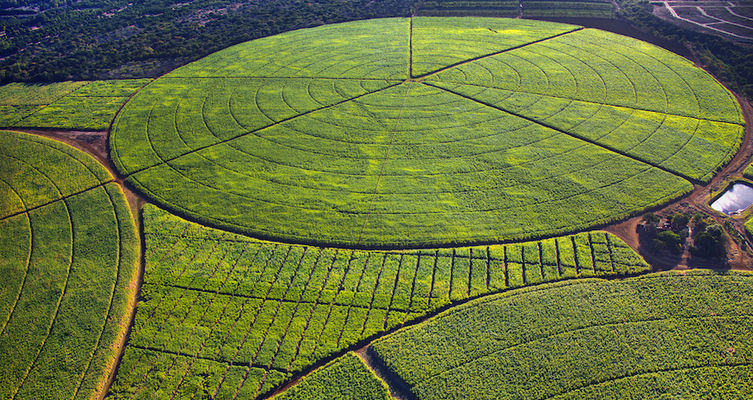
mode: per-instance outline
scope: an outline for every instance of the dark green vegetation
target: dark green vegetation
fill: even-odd
[[[188,397],[195,394],[195,398],[253,398],[276,387],[293,376],[354,345],[438,309],[466,299],[511,288],[562,279],[595,276],[624,276],[648,271],[648,265],[622,241],[607,232],[590,232],[530,243],[445,249],[398,251],[359,251],[285,244],[260,241],[187,222],[148,204],[143,211],[146,242],[146,268],[138,311],[126,351],[111,392],[112,398],[133,398]]]
[[[84,153],[54,141],[26,134],[0,131],[0,273],[3,281],[0,290],[0,399],[88,399],[104,391],[107,377],[114,366],[117,342],[125,334],[137,265],[139,245],[132,216],[122,192],[106,169]]]
[[[368,18],[409,15],[413,0],[316,0],[271,0],[244,2],[225,0],[146,0],[142,1],[120,0],[83,0],[77,1],[37,0],[2,0],[0,4],[0,55],[0,82],[24,80],[33,81],[89,80],[96,79],[155,77],[178,66],[234,44],[286,31],[329,23]]]
[[[497,0],[426,0],[421,2],[420,8],[418,9],[419,15],[442,16],[455,16],[472,15],[477,16],[512,17],[521,16],[525,18],[530,17],[594,17],[609,18],[614,16],[615,6],[608,0],[505,0],[501,1]]]
[[[444,313],[428,321],[376,341],[370,349],[409,385],[413,394],[420,399],[496,398],[501,399],[710,398],[740,399],[753,397],[753,319],[753,275],[740,273],[693,272],[651,275],[619,281],[581,280],[516,290],[475,301]]]
[[[116,118],[111,139],[112,160],[130,182],[158,204],[203,223],[264,238],[302,243],[375,248],[431,247],[530,239],[577,231],[614,221],[666,202],[692,190],[691,182],[704,182],[737,151],[743,131],[741,112],[734,97],[709,75],[681,57],[642,42],[601,31],[560,24],[510,19],[419,18],[360,21],[292,32],[237,45],[174,71],[141,90]]]
[[[312,373],[284,393],[273,398],[280,400],[338,400],[357,399],[361,400],[382,399],[391,399],[388,389],[385,384],[370,371],[359,357],[352,353],[346,354]]]
[[[26,84],[16,83],[0,86],[0,127],[56,128],[63,129],[107,130],[115,115],[130,96],[150,81],[149,79],[133,79],[86,82],[63,82],[48,84]]]

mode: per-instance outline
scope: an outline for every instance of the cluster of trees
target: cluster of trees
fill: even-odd
[[[662,218],[652,213],[647,213],[643,218],[645,224],[644,233],[650,238],[651,244],[655,250],[667,250],[678,254],[683,247],[688,237],[692,236],[693,244],[689,247],[692,255],[704,257],[721,257],[725,255],[725,243],[724,228],[718,224],[712,219],[701,213],[696,213],[692,215],[681,212],[677,212],[666,218],[666,222],[662,224]]]
[[[256,0],[243,2],[228,0],[146,0],[140,1],[118,0],[1,0],[0,5],[0,83],[15,81],[31,81],[36,82],[117,78],[153,77],[228,46],[261,37],[301,28],[359,19],[410,15],[413,0]]]

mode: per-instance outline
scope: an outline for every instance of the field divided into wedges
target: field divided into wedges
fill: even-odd
[[[129,300],[136,275],[139,246],[132,216],[122,192],[106,169],[84,153],[54,141],[27,134],[0,131],[0,271],[3,281],[0,294],[0,398],[88,399],[105,391],[107,376],[114,366],[117,341],[124,335],[130,308]]]
[[[744,273],[716,273],[695,271],[681,274],[655,274],[618,281],[581,280],[517,290],[475,301],[443,313],[423,324],[408,328],[376,341],[369,349],[407,384],[416,399],[462,399],[466,398],[533,399],[676,398],[715,398],[736,399],[749,398],[753,393],[752,314],[753,275]]]
[[[146,245],[146,268],[139,307],[126,352],[111,393],[113,398],[193,397],[253,398],[278,386],[282,382],[357,343],[456,302],[510,288],[563,279],[596,276],[624,276],[648,271],[648,265],[615,235],[597,231],[528,243],[446,249],[391,251],[349,250],[264,242],[190,223],[148,204],[144,210]]]
[[[297,31],[237,45],[177,69],[147,86],[128,102],[115,121],[110,143],[114,163],[135,187],[166,209],[202,223],[266,239],[308,244],[371,248],[429,247],[528,240],[580,231],[624,218],[688,193],[695,183],[705,183],[739,148],[744,123],[735,97],[709,75],[679,56],[635,40],[597,30],[540,21],[417,17],[410,19],[369,20]]]

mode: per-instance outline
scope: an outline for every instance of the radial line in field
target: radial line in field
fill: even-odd
[[[85,193],[90,191],[104,186],[107,184],[115,182],[113,179],[109,180],[85,189],[63,196],[51,201],[31,207],[27,208],[24,210],[0,217],[0,221],[23,214],[25,214],[32,211],[58,202],[63,201],[71,197]]]
[[[260,366],[249,366],[249,362],[244,362],[221,360],[216,359],[208,357],[197,355],[193,355],[185,353],[178,351],[174,351],[165,349],[161,349],[153,348],[148,346],[144,346],[133,344],[129,344],[129,346],[137,349],[159,353],[171,354],[174,355],[187,358],[193,358],[210,361],[222,364],[233,366],[249,368],[252,367],[263,368]],[[277,371],[283,373],[287,372],[278,368],[270,367],[272,368],[262,367],[265,369]]]
[[[409,77],[413,79],[413,55],[412,51],[413,45],[413,18],[411,15],[409,22],[409,48],[408,46],[409,54]]]
[[[630,106],[614,104],[605,102],[600,102],[551,94],[544,94],[518,88],[514,89],[507,89],[473,83],[464,82],[449,80],[443,81],[443,82],[456,84],[466,86],[470,86],[495,90],[502,90],[511,92],[535,95],[548,98],[576,101],[589,104],[600,105],[611,107],[622,108],[630,110],[646,112],[663,115],[687,118],[705,121],[729,124],[734,125],[745,126],[743,124],[715,119],[685,115]],[[429,82],[425,82],[426,84],[436,86]]]
[[[338,106],[348,102],[356,100],[365,96],[377,93],[402,84],[404,82],[397,82],[383,88],[372,91],[350,98],[325,106],[311,110],[289,117],[280,120],[262,127],[251,130],[214,143],[198,147],[194,149],[179,155],[164,159],[155,164],[135,170],[125,174],[125,178],[144,171],[170,162],[187,155],[235,140],[248,135],[288,122],[297,118],[305,116],[315,112],[324,110]]]
[[[665,172],[684,179],[694,184],[703,184],[699,180],[689,177],[677,172],[673,171],[653,162],[626,153],[611,146],[599,143],[575,134],[562,130],[544,122],[528,117],[522,115],[491,104],[486,102],[475,99],[452,90],[433,85],[431,83],[423,82],[422,83],[448,92],[475,102],[515,116],[533,123],[550,129],[574,138],[591,144],[641,163],[648,165]]]
[[[395,122],[395,124],[390,136],[390,140],[385,153],[384,159],[382,163],[375,187],[374,193],[371,200],[368,211],[365,217],[363,225],[356,244],[360,245],[368,221],[373,209],[374,203],[378,194],[380,184],[383,176],[384,170],[388,160],[390,151],[394,142],[394,139],[405,108],[411,87],[409,86],[405,93],[398,117]]]
[[[584,27],[577,27],[577,28],[564,32],[519,45],[514,46],[506,49],[457,62],[437,70],[414,77],[416,79],[422,80],[440,73],[477,61],[481,60],[518,49],[553,39],[562,36],[582,30]]]

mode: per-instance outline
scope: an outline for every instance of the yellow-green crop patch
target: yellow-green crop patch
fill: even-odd
[[[0,86],[0,127],[48,128],[94,130],[106,130],[117,112],[131,95],[152,80],[150,79],[129,79],[123,80],[64,82],[45,84],[24,84],[16,83]]]
[[[339,249],[261,241],[191,223],[149,204],[143,210],[145,244],[145,274],[137,314],[119,371],[111,391],[111,399],[199,396],[218,399],[255,398],[279,387],[281,383],[357,344],[442,308],[475,297],[519,287],[572,278],[626,276],[648,271],[650,267],[618,237],[605,232],[596,231],[526,243],[457,248],[392,251]]]
[[[744,122],[734,96],[708,74],[677,55],[640,41],[597,30],[547,22],[503,19],[418,17],[414,18],[361,21],[291,32],[234,46],[176,70],[148,85],[126,105],[114,123],[110,142],[113,161],[134,186],[163,207],[206,224],[269,239],[311,244],[377,248],[426,247],[505,242],[571,233],[627,217],[690,192],[693,183],[706,182],[738,150]]]
[[[753,275],[746,273],[720,273],[703,271],[663,273],[616,281],[580,280],[521,289],[477,300],[445,312],[426,322],[377,340],[369,349],[404,381],[416,399],[533,399],[702,398],[744,399],[753,395],[753,366],[750,359],[753,346],[753,317],[750,312],[753,299]]]
[[[112,370],[117,352],[117,342],[124,334],[130,309],[128,304],[137,269],[139,245],[132,215],[122,192],[106,169],[89,156],[69,146],[47,139],[27,134],[0,131],[0,270],[3,282],[0,288],[0,398],[88,399],[103,393],[108,375]]]

